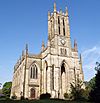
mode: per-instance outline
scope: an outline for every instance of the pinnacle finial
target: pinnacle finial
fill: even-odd
[[[68,11],[67,5],[66,7],[66,11]]]
[[[26,49],[25,47],[26,50],[26,54],[28,54],[28,44],[26,44]]]
[[[62,15],[62,9],[60,7],[60,12]]]
[[[74,49],[77,53],[78,49],[77,48],[77,43],[75,38],[74,43]]]
[[[54,12],[56,12],[56,3],[54,1]]]
[[[68,8],[66,6],[66,11],[65,15],[68,16]]]
[[[42,41],[42,47],[45,47],[44,41]]]
[[[80,63],[82,63],[82,55],[80,53]]]
[[[80,61],[82,58],[81,53],[80,55]]]
[[[42,49],[41,47],[42,51],[43,52],[45,48],[45,46],[44,41],[42,41]]]
[[[28,50],[28,44],[26,44],[26,50]]]
[[[82,55],[80,53],[80,70],[83,75],[82,64]],[[81,77],[84,79],[84,76]]]
[[[50,16],[50,11],[48,11],[48,16]]]
[[[48,11],[48,19],[50,19],[50,11]]]

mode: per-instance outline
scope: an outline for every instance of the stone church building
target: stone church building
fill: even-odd
[[[51,98],[59,98],[64,99],[64,93],[69,93],[70,91],[70,83],[77,83],[78,78],[79,79],[82,81],[84,81],[84,77],[82,67],[82,65],[81,54],[79,58],[78,54],[78,50],[76,41],[74,41],[74,46],[72,49],[71,43],[70,32],[69,19],[68,12],[67,8],[64,14],[61,10],[59,11],[56,10],[56,5],[54,2],[54,9],[53,13],[48,12],[48,39],[46,47],[43,41],[41,51],[38,55],[28,53],[28,45],[26,45],[26,49],[22,52],[22,55],[14,67],[14,71],[13,76],[11,93],[11,97],[16,95],[18,99],[19,98],[22,96],[25,96],[23,97],[31,99],[35,99],[39,98],[40,94],[46,93],[50,93],[51,94]]]

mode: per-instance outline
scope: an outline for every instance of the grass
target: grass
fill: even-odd
[[[31,101],[27,100],[0,100],[0,103],[89,103],[91,102],[79,101],[72,101],[58,100],[29,100]]]

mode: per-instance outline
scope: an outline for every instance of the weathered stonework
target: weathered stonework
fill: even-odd
[[[28,48],[26,45],[26,50],[22,53],[22,57],[19,59],[14,68],[13,80],[12,82],[11,97],[16,95],[18,99],[19,98],[22,96],[23,96],[30,99],[39,98],[40,94],[48,92],[49,93],[50,93],[52,98],[59,98],[64,99],[64,93],[69,92],[70,92],[70,83],[75,82],[77,82],[77,78],[79,78],[82,82],[84,81],[84,77],[82,68],[82,64],[81,55],[79,59],[78,54],[78,52],[76,40],[74,43],[74,48],[71,47],[70,32],[69,20],[68,15],[68,11],[67,9],[65,13],[62,13],[62,11],[58,12],[56,10],[56,4],[54,4],[54,12],[51,14],[52,13],[48,12],[48,40],[47,47],[45,47],[44,41],[42,44],[41,53],[37,55],[35,55],[28,53]],[[36,72],[35,70],[36,68]]]

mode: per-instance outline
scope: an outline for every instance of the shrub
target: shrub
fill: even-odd
[[[68,93],[64,93],[64,97],[65,99],[69,99],[69,94]]]
[[[40,95],[40,99],[50,99],[51,95],[52,94],[47,93],[46,94],[42,94]]]
[[[17,99],[17,96],[15,95],[10,98],[12,99]]]
[[[3,96],[0,96],[0,100],[6,100],[6,96],[5,95],[1,95]]]
[[[27,98],[25,98],[25,100],[30,100]]]
[[[12,82],[8,82],[4,83],[2,90],[2,92],[6,97],[10,97],[11,90]]]
[[[72,84],[71,82],[71,88],[70,99],[75,100],[83,100],[85,95],[85,90],[83,88],[82,90],[83,82],[78,79],[80,78],[77,78],[77,83]]]

